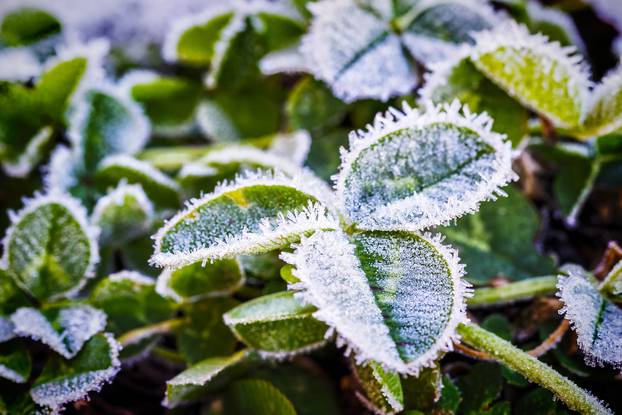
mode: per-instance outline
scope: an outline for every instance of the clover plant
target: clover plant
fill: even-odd
[[[0,263],[0,414],[116,413],[287,414],[550,414],[554,413],[611,414],[621,410],[618,395],[622,361],[622,253],[619,214],[622,156],[622,68],[610,49],[622,31],[614,8],[605,13],[601,2],[448,0],[213,0],[79,2],[74,0],[7,1],[0,3],[0,190],[2,247]]]

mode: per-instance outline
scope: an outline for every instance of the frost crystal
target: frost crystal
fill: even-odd
[[[292,161],[292,162],[301,166],[305,163],[311,146],[311,136],[306,130],[300,130],[286,134],[276,134],[271,143],[268,152]]]
[[[467,213],[475,212],[481,201],[494,198],[495,194],[503,194],[500,188],[517,177],[511,169],[511,143],[502,141],[504,136],[491,132],[492,120],[485,114],[471,114],[467,107],[463,107],[456,101],[451,104],[434,107],[430,103],[424,113],[412,109],[405,104],[402,112],[392,108],[383,116],[379,114],[367,130],[350,134],[350,151],[342,151],[342,167],[336,178],[337,197],[342,208],[358,226],[364,229],[396,229],[418,230],[444,223]]]
[[[387,23],[375,15],[362,9],[352,0],[326,0],[308,5],[314,16],[309,32],[302,40],[301,51],[315,76],[331,85],[336,96],[348,102],[363,98],[378,98],[385,101],[391,96],[407,94],[417,84],[417,77],[411,65],[403,54],[399,37],[388,31]]]
[[[53,151],[48,165],[44,169],[45,174],[43,179],[45,187],[48,192],[57,192],[61,193],[66,192],[79,183],[79,177],[82,172],[84,167],[82,162],[83,158],[79,149],[71,149],[63,145],[58,145]]]
[[[563,301],[564,306],[560,311],[570,322],[578,337],[578,343],[585,356],[586,362],[592,365],[601,365],[608,362],[618,369],[622,368],[622,310],[613,303],[605,299],[590,282],[589,277],[583,269],[577,266],[567,266],[562,269],[568,276],[560,276],[558,282],[558,297]]]
[[[11,320],[15,326],[15,334],[22,337],[29,337],[37,341],[44,343],[67,359],[74,357],[81,349],[85,342],[89,340],[92,336],[104,329],[106,324],[106,316],[103,312],[86,305],[81,305],[61,309],[56,316],[56,309],[53,313],[25,307],[20,308],[11,316]],[[54,327],[60,327],[59,331]]]
[[[455,326],[466,319],[464,298],[467,285],[460,279],[464,271],[455,253],[442,245],[439,238],[408,233],[369,233],[355,234],[351,242],[343,232],[318,231],[298,244],[294,253],[282,253],[281,258],[295,267],[294,275],[301,281],[290,286],[303,301],[318,308],[314,316],[332,327],[347,346],[355,351],[358,362],[376,361],[388,368],[403,373],[417,373],[422,367],[430,366],[442,351],[450,350],[455,337]]]
[[[8,318],[0,316],[0,343],[7,341],[15,337],[14,328],[12,321]]]
[[[27,81],[31,78],[38,76],[41,71],[41,66],[34,53],[29,48],[9,48],[0,50],[0,80],[13,81]]]
[[[611,71],[592,92],[582,120],[585,124],[591,136],[608,134],[622,127],[622,65],[620,65]]]
[[[107,157],[99,163],[98,168],[99,171],[103,171],[107,169],[113,169],[118,166],[135,172],[147,180],[154,182],[160,186],[165,187],[177,193],[180,189],[178,184],[168,176],[148,163],[134,158],[125,154],[119,154]]]

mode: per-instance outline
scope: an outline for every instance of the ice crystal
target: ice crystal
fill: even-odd
[[[11,48],[0,50],[0,80],[13,81],[26,81],[37,76],[41,73],[41,66],[35,54],[29,48]]]
[[[348,102],[363,98],[378,98],[385,101],[392,96],[406,94],[417,84],[417,77],[411,65],[403,54],[399,37],[387,30],[387,23],[377,16],[361,8],[352,0],[326,0],[308,5],[314,16],[308,33],[303,39],[301,50],[315,76],[331,85],[336,96]]]
[[[0,378],[3,378],[11,381],[15,383],[25,383],[27,380],[21,374],[5,365],[0,363]]]
[[[10,318],[0,316],[0,343],[7,341],[15,337],[14,326]]]
[[[119,354],[120,346],[109,333],[103,335],[107,345],[107,351],[108,355],[105,360],[108,364],[103,367],[99,367],[92,371],[88,366],[99,364],[102,366],[98,356],[91,356],[91,362],[88,362],[89,355],[86,358],[85,367],[79,367],[77,372],[62,375],[57,378],[47,380],[43,383],[34,385],[30,392],[32,398],[35,403],[49,408],[50,414],[59,414],[65,404],[71,402],[86,398],[90,392],[99,391],[104,384],[110,382],[116,375],[120,368]]]
[[[246,174],[230,184],[225,182],[219,186],[211,193],[199,199],[191,200],[185,210],[179,213],[162,227],[155,236],[155,253],[150,261],[156,265],[175,268],[195,262],[220,259],[242,254],[266,252],[280,247],[296,240],[303,234],[321,228],[334,229],[339,225],[333,215],[328,213],[323,205],[317,202],[323,202],[332,196],[311,183],[306,175],[290,178],[278,173],[255,172]]]
[[[608,363],[619,369],[622,367],[622,310],[613,303],[603,298],[591,282],[587,272],[577,266],[567,266],[562,269],[567,276],[560,276],[558,282],[558,297],[563,301],[564,306],[560,311],[570,322],[577,335],[577,340],[581,349],[585,354],[586,362],[592,365],[600,365]]]
[[[44,343],[67,359],[74,357],[91,337],[105,328],[106,322],[106,316],[103,312],[86,305],[79,305],[60,309],[59,311],[40,311],[36,309],[24,307],[20,308],[11,316],[11,320],[15,326],[16,335],[29,338]]]
[[[44,169],[45,174],[43,179],[45,187],[48,192],[57,192],[59,193],[66,192],[79,183],[79,175],[83,172],[84,166],[82,162],[83,158],[80,149],[71,149],[63,145],[58,145],[52,153],[49,164]]]
[[[318,231],[311,236],[303,238],[293,253],[283,253],[281,258],[295,267],[294,275],[301,281],[290,286],[303,301],[319,308],[313,315],[335,329],[341,341],[355,352],[358,362],[375,360],[387,368],[403,373],[417,373],[423,367],[431,365],[441,352],[451,349],[457,324],[466,319],[464,298],[467,287],[461,278],[464,271],[455,253],[442,245],[439,238],[409,233],[368,232],[354,235],[351,242],[343,232]]]
[[[365,229],[400,229],[417,230],[444,223],[467,213],[475,212],[481,201],[494,198],[496,194],[503,194],[500,188],[517,177],[511,169],[511,144],[503,141],[503,137],[491,131],[492,120],[485,114],[473,114],[455,100],[450,106],[446,104],[436,107],[429,105],[425,111],[414,110],[404,104],[403,113],[392,108],[383,116],[379,114],[366,131],[359,131],[350,135],[350,150],[342,152],[342,167],[336,178],[337,197],[342,208],[357,225]]]

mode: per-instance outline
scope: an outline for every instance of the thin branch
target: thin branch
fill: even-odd
[[[569,327],[569,322],[567,319],[563,319],[556,329],[544,340],[541,344],[527,352],[530,356],[539,357],[543,355],[556,346],[561,340]]]

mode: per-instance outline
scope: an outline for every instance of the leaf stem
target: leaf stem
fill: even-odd
[[[189,145],[185,146],[157,147],[147,149],[139,153],[137,157],[142,160],[150,163],[156,168],[169,171],[180,169],[184,165],[203,156],[215,148],[213,145]]]
[[[458,326],[457,331],[461,336],[463,342],[478,350],[486,353],[499,362],[521,374],[530,381],[536,383],[552,392],[571,409],[583,414],[613,414],[603,403],[549,366],[492,333],[487,331],[476,325],[470,323],[466,324],[462,323]]]
[[[481,307],[502,304],[516,301],[527,300],[540,295],[554,294],[556,292],[557,276],[543,276],[532,278],[495,287],[474,289],[474,296],[467,300],[468,307]]]
[[[128,331],[118,338],[119,343],[123,346],[134,344],[144,339],[157,334],[164,334],[169,333],[181,325],[185,320],[181,318],[176,319],[171,319],[156,323],[148,326],[140,327],[136,329]]]

